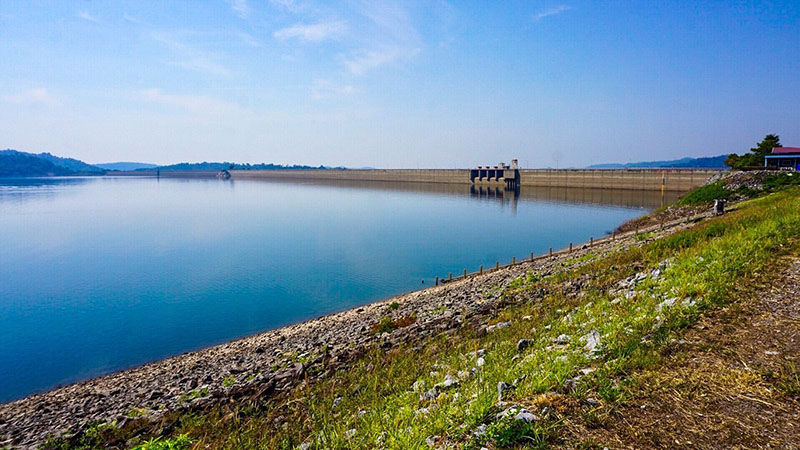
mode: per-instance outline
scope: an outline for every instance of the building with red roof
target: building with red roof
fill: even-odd
[[[772,169],[783,169],[800,170],[800,147],[774,147],[769,155],[765,155],[765,167]]]

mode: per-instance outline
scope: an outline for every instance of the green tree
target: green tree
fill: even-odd
[[[749,167],[764,167],[764,157],[771,152],[774,147],[782,147],[778,134],[768,134],[755,148],[751,148],[749,153],[740,156],[734,153],[729,155],[724,163],[734,169],[739,169]]]

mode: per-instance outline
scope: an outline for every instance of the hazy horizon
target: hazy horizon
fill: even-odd
[[[800,6],[794,2],[700,4],[674,1],[655,4],[596,4],[586,1],[508,3],[500,7],[478,3],[353,1],[335,4],[289,0],[154,4],[117,0],[109,2],[3,2],[0,6],[0,57],[6,64],[0,78],[0,147],[35,153],[48,152],[93,163],[127,161],[161,164],[210,161],[393,168],[462,168],[518,158],[522,167],[583,167],[593,164],[675,159],[745,152],[769,133],[779,133],[784,146],[800,145],[800,42],[797,38]]]

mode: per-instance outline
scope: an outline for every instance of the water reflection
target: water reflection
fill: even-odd
[[[0,253],[0,344],[0,371],[0,402],[44,389],[251,334],[383,298],[432,284],[436,275],[471,271],[535,254],[598,236],[660,204],[658,193],[545,188],[510,191],[474,188],[468,184],[294,181],[169,177],[161,176],[0,180],[0,229],[4,235]]]
[[[44,177],[40,178],[0,178],[0,212],[5,208],[10,208],[17,205],[35,200],[45,200],[52,201],[60,196],[67,195],[71,191],[75,192],[72,188],[89,183],[97,177]]]
[[[507,189],[503,187],[476,185],[470,185],[469,188],[470,196],[481,200],[494,201],[504,207],[509,204],[510,208],[510,211],[515,215],[517,211],[517,201],[520,196],[521,187],[517,186],[512,189]]]
[[[671,191],[664,192],[643,190],[544,187],[522,186],[512,190],[507,190],[503,187],[484,186],[468,184],[434,183],[365,181],[335,180],[294,180],[249,178],[240,182],[327,186],[337,188],[342,188],[397,191],[468,197],[480,200],[498,200],[504,205],[509,205],[511,210],[515,211],[517,203],[529,201],[574,204],[586,204],[653,209],[676,201],[682,193]]]

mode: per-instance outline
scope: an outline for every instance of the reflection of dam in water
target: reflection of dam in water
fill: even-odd
[[[663,193],[644,191],[618,190],[586,188],[527,187],[512,189],[507,189],[500,187],[472,185],[469,190],[470,196],[481,200],[496,201],[503,205],[507,205],[515,212],[519,201],[544,201],[554,203],[603,205],[625,207],[653,209],[675,202],[681,197],[678,193],[672,192]]]
[[[507,203],[510,207],[512,213],[516,213],[517,207],[517,202],[520,195],[520,190],[519,186],[509,190],[508,187],[475,185],[471,185],[469,190],[470,196],[481,200],[496,201],[505,206]]]
[[[670,191],[664,192],[639,190],[549,187],[534,187],[524,186],[509,190],[503,185],[474,185],[439,183],[395,182],[311,179],[299,182],[295,180],[253,177],[240,179],[245,182],[258,182],[328,186],[335,189],[361,189],[406,192],[415,192],[432,195],[465,196],[481,201],[492,201],[504,207],[508,206],[514,212],[519,202],[542,202],[568,204],[581,204],[632,208],[655,209],[675,201],[680,197],[681,193]]]

